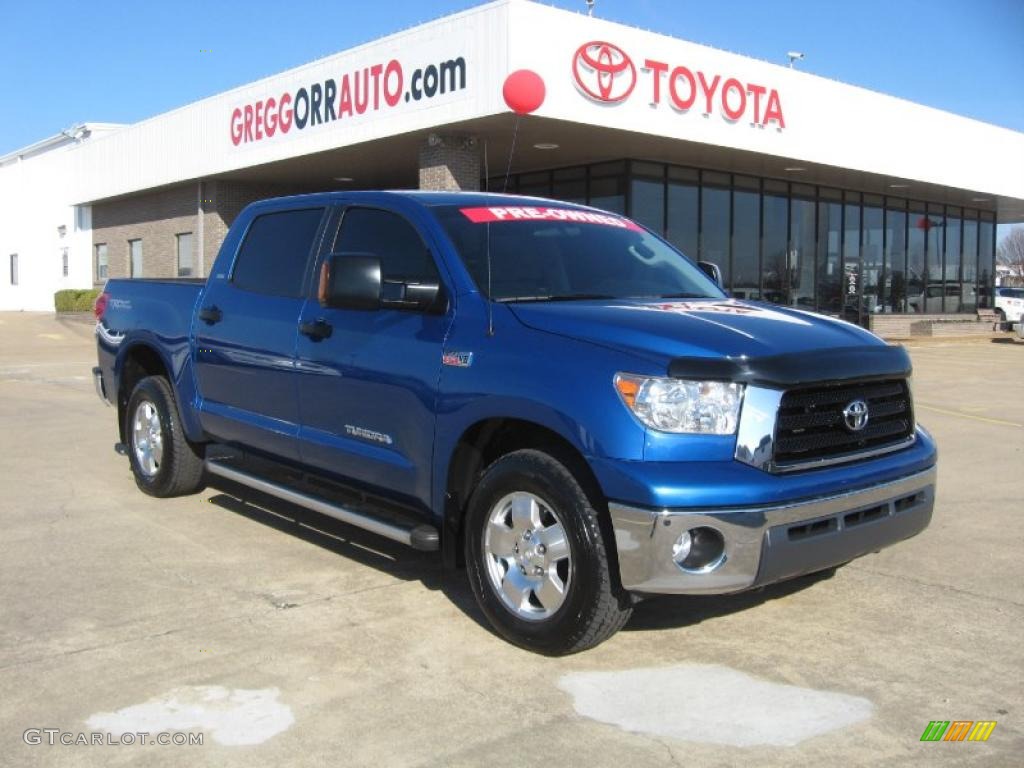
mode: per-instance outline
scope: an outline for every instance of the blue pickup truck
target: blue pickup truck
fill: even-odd
[[[96,390],[118,415],[119,442],[141,491],[159,497],[196,492],[216,477],[242,484],[422,550],[436,550],[450,568],[465,567],[481,609],[498,633],[510,641],[543,654],[564,654],[595,646],[626,624],[634,604],[648,594],[730,594],[833,567],[916,534],[931,521],[936,483],[936,447],[914,419],[908,354],[851,324],[795,309],[731,299],[706,270],[630,219],[587,207],[546,200],[480,193],[338,192],[261,201],[246,208],[232,225],[207,280],[110,280],[98,301]]]

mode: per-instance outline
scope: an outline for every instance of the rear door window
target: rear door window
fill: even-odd
[[[303,296],[304,281],[318,231],[324,212],[323,208],[282,211],[260,215],[254,219],[239,250],[232,277],[233,284],[240,289],[258,293],[298,298]]]

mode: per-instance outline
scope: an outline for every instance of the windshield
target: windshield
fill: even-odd
[[[482,207],[438,206],[432,210],[446,230],[481,293],[498,301],[541,301],[618,298],[722,298],[726,294],[694,264],[677,251],[631,221],[615,215],[557,207]],[[491,280],[488,292],[487,249],[490,236]]]
[[[1024,289],[1000,288],[999,291],[999,295],[1003,297],[1019,299],[1024,299]]]

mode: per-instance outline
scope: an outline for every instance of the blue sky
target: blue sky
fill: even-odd
[[[0,0],[0,98],[6,119],[0,121],[0,155],[83,121],[131,122],[477,3],[472,0],[389,0],[385,2],[247,0],[243,3],[220,0],[122,3],[74,0]],[[784,62],[788,49],[806,52],[803,69],[1024,132],[1024,0],[675,0],[596,0],[599,16],[767,60]],[[557,0],[553,5],[583,10],[584,0]]]
[[[80,121],[133,122],[439,16],[479,4],[473,0],[390,0],[386,2],[303,0],[176,0],[172,2],[108,2],[104,0],[0,0],[0,101],[5,119],[0,120],[0,155],[58,132]],[[801,67],[807,71],[887,93],[1024,132],[1024,0],[634,0],[597,0],[596,13],[602,17],[767,60],[784,62],[787,50],[800,50],[807,55]],[[553,5],[583,11],[584,0],[554,0]]]

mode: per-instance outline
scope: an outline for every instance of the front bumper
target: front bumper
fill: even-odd
[[[928,469],[900,479],[858,491],[793,503],[749,508],[721,509],[646,509],[615,503],[609,505],[615,536],[622,584],[627,590],[644,593],[709,594],[736,592],[833,567],[921,532],[930,522],[935,499],[936,467]],[[724,540],[723,556],[707,568],[686,571],[673,561],[672,548],[682,532],[703,526],[719,532]]]

